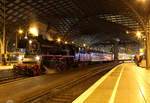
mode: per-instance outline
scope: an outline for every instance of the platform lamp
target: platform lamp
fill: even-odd
[[[83,45],[83,47],[86,47],[87,46],[84,42]]]
[[[57,38],[57,42],[60,43],[61,42],[61,38]]]
[[[63,43],[68,44],[68,42],[66,41]]]
[[[136,35],[137,39],[142,42],[143,42],[142,39],[144,38],[143,31],[128,31],[127,29],[126,34],[131,34],[129,33]],[[139,49],[140,51],[140,43],[138,43],[138,54],[140,54]]]

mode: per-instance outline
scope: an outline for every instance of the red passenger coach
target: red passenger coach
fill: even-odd
[[[104,61],[113,61],[114,59],[114,54],[112,53],[103,53],[104,59]]]
[[[118,60],[123,60],[123,61],[127,60],[131,60],[132,59],[132,55],[127,53],[118,53]]]
[[[94,62],[107,61],[113,61],[114,59],[114,57],[112,53],[108,53],[96,52],[92,52],[90,53],[91,55],[91,61]]]

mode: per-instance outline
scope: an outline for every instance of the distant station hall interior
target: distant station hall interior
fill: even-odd
[[[0,103],[150,103],[150,26],[150,0],[0,0]]]

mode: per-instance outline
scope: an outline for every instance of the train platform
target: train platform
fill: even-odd
[[[3,70],[13,69],[13,65],[5,65],[7,66],[0,65],[0,71]]]
[[[149,103],[150,101],[150,70],[147,70],[144,68],[136,66],[134,63],[124,63],[119,65],[114,68],[100,79],[87,90],[72,102],[73,103]]]

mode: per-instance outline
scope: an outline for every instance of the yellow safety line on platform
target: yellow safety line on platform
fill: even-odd
[[[106,78],[120,66],[123,64],[121,64],[117,66],[110,71],[100,79],[87,90],[77,98],[71,103],[83,103],[94,91]]]
[[[138,84],[139,92],[140,90],[140,96],[143,98],[144,102],[142,103],[147,103],[148,99],[146,95],[145,90],[145,88],[146,90],[145,85],[149,84],[145,82],[146,80],[145,81],[146,77],[144,80],[144,77],[143,76],[147,77],[147,76],[140,74],[143,72],[144,72],[145,69],[144,69],[140,67],[136,67],[136,69],[132,69],[133,72],[136,73],[135,76],[137,77],[135,78]],[[133,71],[133,70],[134,70],[135,71]],[[147,71],[146,70],[146,72],[147,72]]]
[[[120,80],[123,72],[124,71],[124,67],[123,67],[118,78],[114,89],[113,90],[112,95],[109,101],[109,103],[114,103],[115,98],[117,90],[119,83]]]

